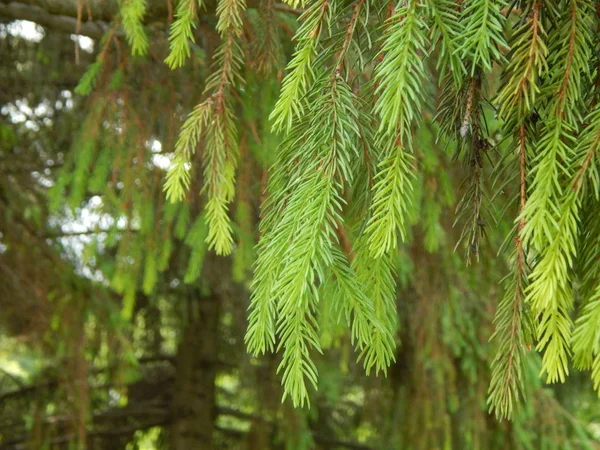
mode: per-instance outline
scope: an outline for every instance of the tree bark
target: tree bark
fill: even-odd
[[[173,403],[173,422],[171,428],[171,449],[176,450],[207,450],[212,449],[212,438],[216,413],[215,400],[215,380],[217,369],[218,350],[219,300],[217,295],[201,296],[197,291],[193,291],[192,305],[196,313],[195,318],[191,320],[184,333],[182,341],[179,347],[176,362],[176,379]]]

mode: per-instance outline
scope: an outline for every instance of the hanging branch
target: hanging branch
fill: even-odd
[[[497,353],[492,363],[492,377],[489,389],[488,403],[498,418],[511,418],[514,408],[525,395],[523,381],[525,350],[532,343],[533,331],[529,313],[526,309],[525,299],[528,286],[529,269],[525,244],[523,236],[526,220],[523,214],[527,200],[527,173],[528,151],[532,155],[532,137],[535,133],[532,117],[534,109],[539,98],[538,80],[548,69],[547,58],[548,50],[544,41],[547,37],[542,24],[543,6],[541,1],[535,0],[526,5],[526,19],[515,31],[512,43],[512,52],[503,76],[504,82],[496,99],[498,106],[498,115],[505,120],[505,129],[507,134],[515,136],[514,140],[517,147],[518,175],[518,217],[514,240],[515,245],[512,257],[512,276],[508,280],[503,300],[499,304],[494,321],[496,328],[491,340],[498,343]],[[509,164],[506,170],[501,170],[502,160],[499,164],[498,177],[502,176],[507,178],[499,189],[515,181],[515,176],[510,175],[513,166]]]
[[[375,142],[383,149],[373,188],[373,202],[371,206],[371,217],[365,230],[368,235],[369,249],[372,256],[380,257],[398,247],[398,232],[403,241],[406,235],[405,222],[412,189],[412,134],[411,125],[420,110],[424,95],[422,88],[425,77],[425,70],[422,58],[426,53],[425,23],[422,19],[420,2],[414,0],[399,7],[388,21],[389,25],[385,31],[381,62],[376,69],[375,78],[377,85],[375,92],[377,99],[373,111],[381,119]]]
[[[527,299],[537,319],[537,350],[544,351],[543,366],[549,382],[564,381],[568,373],[569,344],[571,340],[572,321],[570,317],[573,301],[570,284],[572,278],[571,271],[577,236],[577,220],[580,198],[562,182],[563,174],[573,173],[574,153],[572,149],[577,148],[580,111],[582,107],[582,90],[584,83],[589,77],[589,63],[593,39],[591,31],[594,11],[590,1],[571,0],[564,3],[560,22],[549,36],[550,42],[548,64],[552,68],[543,91],[547,93],[544,124],[538,145],[529,197],[522,214],[526,220],[522,235],[526,245],[531,245],[539,254],[537,262],[531,273]]]
[[[526,254],[521,234],[525,224],[525,220],[521,214],[526,203],[526,195],[527,151],[526,144],[527,134],[525,122],[519,126],[518,149],[519,173],[519,218],[514,239],[513,269],[514,275],[507,285],[504,297],[498,307],[494,321],[496,328],[494,333],[490,339],[498,343],[498,349],[492,364],[492,377],[490,382],[488,402],[490,406],[490,412],[494,411],[498,418],[511,418],[514,406],[525,396],[524,387],[524,361],[526,348],[530,345],[532,334],[530,321],[526,314],[524,302],[528,276]]]
[[[228,213],[228,205],[234,198],[235,172],[238,158],[236,122],[230,99],[233,89],[240,81],[240,73],[243,57],[239,42],[242,31],[242,20],[241,15],[245,8],[244,0],[221,0],[217,7],[218,20],[217,29],[224,41],[214,55],[217,70],[207,79],[204,95],[209,96],[192,111],[183,125],[175,150],[175,156],[168,173],[164,188],[170,201],[180,201],[190,186],[190,173],[189,168],[191,156],[199,142],[204,138],[204,191],[208,197],[205,207],[208,230],[206,240],[210,249],[214,249],[217,254],[223,255],[231,253],[233,242],[232,230]]]

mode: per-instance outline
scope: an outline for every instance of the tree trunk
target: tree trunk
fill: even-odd
[[[215,411],[215,381],[218,346],[219,301],[216,295],[206,296],[201,296],[198,291],[193,291],[191,301],[193,312],[179,347],[176,362],[176,380],[174,397],[173,414],[174,419],[171,429],[171,441],[173,450],[205,450],[212,449],[212,436],[214,427]]]

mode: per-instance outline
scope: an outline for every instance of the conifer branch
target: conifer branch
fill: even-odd
[[[170,51],[168,56],[164,61],[171,69],[175,69],[184,65],[186,60],[190,55],[190,48],[189,41],[194,42],[193,30],[196,26],[195,22],[197,14],[197,10],[202,7],[202,0],[180,0],[177,7],[175,20],[171,25],[169,37]]]
[[[281,214],[278,224],[265,217],[267,226],[261,240],[256,273],[260,283],[252,297],[250,320],[246,341],[252,352],[263,352],[273,344],[273,309],[276,303],[277,313],[276,331],[280,340],[277,350],[283,349],[283,360],[278,370],[283,372],[282,381],[285,395],[290,395],[295,406],[308,402],[307,380],[316,387],[316,368],[310,356],[310,348],[320,351],[314,312],[319,301],[317,285],[319,279],[323,281],[326,268],[331,267],[345,297],[355,285],[345,259],[337,249],[336,224],[341,223],[342,187],[350,175],[351,145],[357,133],[356,116],[352,103],[352,94],[349,87],[336,74],[332,79],[324,75],[314,88],[315,96],[309,119],[298,123],[280,148],[280,158],[285,162],[272,179],[284,182],[284,194],[272,194],[268,215],[272,217]],[[363,348],[370,337],[369,330],[368,302],[360,297],[344,298],[342,308],[348,318],[353,317],[353,339],[359,348]],[[296,161],[290,167],[289,161]]]
[[[496,100],[499,105],[498,115],[506,120],[522,118],[531,112],[536,101],[536,97],[540,90],[537,84],[539,76],[548,71],[547,57],[548,50],[544,41],[547,37],[542,22],[543,6],[541,0],[536,0],[531,7],[531,11],[522,25],[518,27],[511,43],[512,47],[505,73],[506,82],[500,91]]]
[[[441,208],[431,211],[432,196],[422,192],[437,180],[431,172],[433,151],[415,148],[416,127],[432,96],[430,77],[444,82],[439,116],[440,134],[457,144],[456,157],[463,160],[467,174],[455,218],[461,225],[459,243],[466,243],[467,259],[480,254],[480,239],[487,234],[487,154],[508,149],[498,166],[503,172],[518,164],[519,170],[496,176],[502,183],[493,198],[518,185],[518,209],[511,263],[513,271],[496,314],[493,340],[498,344],[487,403],[499,418],[510,418],[524,393],[524,358],[534,333],[550,383],[566,379],[570,353],[574,354],[576,367],[591,368],[595,387],[600,387],[600,333],[595,329],[600,316],[598,251],[589,242],[599,226],[591,217],[598,208],[600,124],[594,80],[597,18],[591,0],[522,0],[509,7],[505,0],[407,0],[378,4],[368,1],[315,0],[304,13],[295,38],[297,44],[270,119],[273,129],[282,134],[263,205],[246,343],[251,354],[280,351],[283,392],[298,407],[309,403],[311,385],[317,388],[317,372],[312,353],[321,351],[319,326],[328,322],[329,305],[349,328],[350,340],[367,373],[385,373],[394,359],[397,332],[395,250],[412,234],[408,218],[424,198],[425,227],[438,226]],[[280,28],[289,29],[272,0],[263,0],[260,12],[245,13],[245,0],[218,0],[214,27],[221,39],[199,103],[190,113],[182,126],[164,188],[169,201],[181,200],[190,188],[193,153],[201,147],[204,209],[190,228],[188,220],[178,218],[175,235],[191,248],[185,283],[199,279],[206,250],[228,255],[234,248],[229,208],[235,196],[239,124],[249,125],[255,141],[268,152],[270,138],[260,134],[265,125],[255,119],[239,121],[239,115],[248,113],[247,98],[256,92],[253,69],[269,74],[285,56]],[[157,254],[143,249],[140,242],[119,249],[119,260],[128,250],[134,254],[132,267],[120,267],[112,285],[124,295],[130,312],[137,288],[149,293],[155,289],[158,271],[166,268],[172,244],[168,239]],[[173,69],[183,66],[189,58],[201,1],[179,0],[170,32],[167,64]],[[122,25],[134,55],[149,51],[143,23],[154,7],[143,0],[121,0]],[[55,189],[64,191],[70,182],[72,205],[81,204],[90,167],[100,151],[92,140],[84,144],[67,179]],[[106,45],[77,88],[78,94],[90,93],[100,76]],[[502,84],[495,97],[496,116],[487,109],[492,67],[503,68]],[[251,215],[245,196],[240,194],[236,218],[245,223]],[[571,336],[574,285],[583,303]],[[129,205],[139,196],[128,186],[124,197],[130,220],[138,213]],[[155,211],[149,206],[140,219],[140,234],[146,233]],[[260,42],[246,54],[241,42],[243,30]],[[426,165],[424,181],[415,175],[417,163]],[[244,61],[257,55],[261,60],[242,71]],[[94,187],[107,176],[93,175]],[[129,167],[123,178],[134,178]],[[294,8],[304,2],[288,0]]]
[[[260,4],[259,10],[262,27],[258,28],[257,33],[258,35],[255,40],[254,45],[256,53],[256,57],[254,63],[259,73],[270,74],[277,66],[278,59],[280,58],[281,44],[277,27],[278,19],[276,12],[274,0],[262,0]]]
[[[574,174],[573,163],[578,159],[573,149],[577,147],[578,122],[582,83],[589,70],[588,64],[592,39],[590,32],[592,8],[588,1],[571,0],[565,3],[565,10],[560,23],[549,38],[553,44],[550,48],[549,66],[557,67],[549,78],[547,90],[554,93],[549,100],[548,117],[540,139],[531,192],[523,213],[527,222],[523,230],[524,242],[531,243],[540,255],[530,277],[530,285],[527,292],[527,300],[538,320],[537,334],[539,341],[536,349],[544,351],[542,370],[547,372],[549,382],[564,381],[568,373],[568,361],[572,322],[570,316],[573,300],[570,285],[572,277],[573,259],[576,253],[577,223],[581,201],[576,190],[566,189],[561,181],[563,174]]]
[[[116,31],[119,24],[118,20],[107,33],[103,35],[101,42],[102,49],[96,58],[96,61],[90,65],[75,88],[74,92],[80,95],[89,95],[94,89],[98,79],[102,71],[109,47],[113,40]]]
[[[383,138],[379,141],[381,146],[385,145],[384,156],[382,160],[378,165],[373,188],[374,193],[371,208],[371,217],[365,230],[369,237],[369,250],[374,257],[380,257],[398,247],[398,232],[402,241],[405,237],[405,220],[412,195],[412,182],[414,178],[412,171],[412,164],[413,158],[397,140],[391,144]]]
[[[490,412],[495,412],[497,418],[511,418],[515,407],[525,395],[524,388],[524,368],[525,348],[531,340],[532,331],[525,309],[525,291],[527,287],[527,264],[525,250],[521,236],[525,218],[521,216],[518,222],[515,236],[514,263],[514,277],[507,286],[504,298],[499,304],[494,321],[496,328],[490,340],[498,342],[498,349],[491,366],[492,376],[488,392],[488,401]],[[527,156],[526,141],[526,127],[524,122],[519,127],[518,149],[519,169],[519,211],[523,211],[526,201],[526,160]]]
[[[377,66],[375,78],[377,83],[375,93],[377,100],[373,110],[380,120],[379,134],[398,135],[402,145],[410,145],[410,131],[411,121],[419,112],[423,99],[422,82],[425,77],[425,71],[422,59],[426,54],[426,40],[425,31],[426,25],[421,16],[420,4],[415,0],[409,0],[405,6],[400,6],[389,20],[389,25],[386,29],[381,53],[383,57],[381,63]]]
[[[467,189],[456,209],[456,217],[454,225],[464,219],[464,224],[457,245],[466,240],[466,255],[468,264],[473,256],[479,259],[480,245],[480,239],[484,234],[486,225],[483,219],[483,201],[484,197],[483,186],[483,166],[484,152],[488,150],[488,143],[481,133],[479,110],[479,94],[480,89],[478,77],[473,77],[468,90],[465,116],[460,131],[462,138],[471,141],[465,145],[459,144],[459,148],[466,147],[468,153],[466,160],[468,165],[469,175],[466,181]]]
[[[358,280],[364,287],[365,291],[372,301],[374,318],[369,345],[365,346],[360,353],[358,360],[362,359],[367,375],[373,368],[376,374],[382,372],[387,376],[387,369],[395,360],[395,350],[396,346],[394,335],[397,327],[396,298],[395,292],[396,286],[392,254],[388,253],[376,258],[372,257],[366,243],[357,242],[358,249],[356,257],[353,261],[353,267],[357,274]]]
[[[486,218],[485,213],[489,213],[485,208],[483,202],[487,197],[485,192],[484,161],[487,153],[490,149],[490,144],[482,124],[484,112],[483,105],[481,79],[482,73],[480,68],[473,76],[469,77],[457,87],[450,80],[446,80],[446,85],[444,89],[437,118],[441,121],[440,135],[455,141],[457,146],[454,156],[454,160],[462,157],[468,174],[463,184],[465,191],[457,205],[454,226],[462,222],[463,226],[455,248],[464,243],[466,260],[469,265],[473,256],[479,260],[481,238],[485,236]]]
[[[578,169],[574,176],[567,196],[577,196],[581,205],[581,193],[590,188],[595,194],[595,199],[590,201],[592,210],[584,224],[584,239],[581,258],[583,262],[581,294],[584,302],[584,307],[575,324],[572,343],[575,365],[579,368],[586,369],[593,365],[592,375],[595,389],[600,389],[600,373],[598,369],[600,350],[600,335],[598,331],[598,325],[600,318],[600,284],[598,280],[598,263],[600,255],[600,247],[597,236],[600,229],[600,222],[598,213],[595,207],[598,200],[600,183],[600,106],[595,109],[587,118],[589,125],[582,131],[577,151],[577,159]]]
[[[133,55],[144,55],[148,52],[149,42],[144,29],[143,20],[146,10],[146,0],[121,0],[120,5],[120,11],[124,30],[132,50]]]
[[[238,40],[242,32],[242,20],[241,15],[245,8],[245,0],[220,0],[217,10],[219,17],[216,27],[224,41],[217,50],[214,57],[217,68],[207,79],[204,94],[209,97],[195,108],[184,123],[176,146],[175,157],[167,175],[165,190],[170,201],[180,200],[189,187],[190,181],[189,167],[190,157],[201,138],[204,137],[204,181],[203,192],[207,193],[206,218],[208,229],[206,240],[210,249],[214,249],[217,254],[231,254],[233,242],[233,234],[228,213],[228,206],[235,194],[235,172],[238,158],[236,122],[230,100],[231,90],[239,82],[243,56]]]
[[[376,86],[375,91],[376,101],[373,110],[380,120],[378,131],[377,143],[383,149],[381,159],[378,165],[373,188],[373,203],[371,207],[371,217],[367,225],[366,231],[369,237],[369,250],[374,257],[378,257],[398,247],[398,232],[403,240],[405,236],[404,220],[410,201],[413,181],[411,148],[412,140],[411,123],[420,110],[423,99],[422,82],[426,76],[422,58],[426,53],[425,23],[421,17],[420,2],[410,1],[399,7],[387,21],[388,25],[385,29],[381,63],[377,66],[375,77]]]
[[[507,5],[503,0],[466,0],[462,14],[463,27],[462,34],[462,44],[458,50],[462,58],[471,61],[471,75],[475,75],[475,70],[479,67],[487,71],[491,71],[493,61],[503,61],[504,58],[499,47],[509,47],[503,36],[503,31],[505,18],[500,10]]]
[[[425,0],[429,14],[431,39],[432,44],[439,43],[439,51],[436,69],[440,71],[440,79],[444,79],[447,71],[452,75],[456,85],[460,85],[465,68],[461,58],[458,56],[458,41],[462,32],[462,25],[460,19],[460,9],[454,1],[448,0]]]
[[[335,67],[335,72],[340,72],[342,67],[343,61],[344,58],[352,40],[356,25],[358,22],[361,9],[365,3],[366,0],[359,0],[354,4],[353,12],[346,30],[342,46],[337,55],[337,63]]]
[[[281,94],[270,116],[273,123],[273,130],[280,131],[289,131],[295,118],[302,116],[305,111],[303,103],[303,99],[313,78],[312,62],[316,52],[322,28],[327,18],[327,12],[330,0],[318,0],[301,16],[302,24],[295,37],[298,43],[293,57],[286,68],[288,72],[282,83]]]

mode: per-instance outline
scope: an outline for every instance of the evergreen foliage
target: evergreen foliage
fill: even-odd
[[[600,191],[599,16],[593,0],[404,0],[393,2],[370,0],[259,1],[218,0],[215,5],[195,0],[178,0],[173,20],[162,39],[147,22],[151,4],[143,0],[121,0],[116,17],[73,92],[86,97],[76,133],[50,184],[45,224],[93,207],[93,197],[107,227],[97,231],[104,237],[85,244],[85,266],[97,269],[96,275],[77,275],[77,265],[52,269],[64,277],[97,278],[91,285],[101,298],[119,297],[105,308],[80,301],[87,286],[70,292],[47,279],[47,290],[77,307],[79,320],[57,306],[55,320],[64,320],[68,355],[78,354],[77,340],[102,317],[114,314],[126,323],[141,320],[140,309],[170,309],[163,302],[181,295],[216,296],[225,313],[215,322],[233,335],[224,339],[230,347],[242,341],[253,362],[280,375],[282,390],[272,390],[295,407],[319,405],[327,395],[342,397],[331,378],[347,372],[358,381],[373,372],[391,378],[371,380],[378,392],[345,393],[345,400],[372,395],[393,417],[406,419],[407,430],[388,432],[392,448],[443,448],[460,434],[459,448],[484,448],[479,437],[494,449],[510,433],[519,448],[566,448],[580,438],[585,445],[595,437],[559,405],[577,379],[573,369],[590,370],[593,388],[600,393]],[[536,437],[538,412],[545,431],[556,423],[557,435],[572,437],[564,446]],[[80,414],[72,423],[85,426],[86,392],[72,394]],[[128,339],[115,333],[117,344],[101,336],[89,337],[107,353]],[[249,305],[229,298],[227,289],[249,288]],[[487,413],[512,421],[510,431],[486,422]],[[292,411],[296,426],[308,428],[309,412]],[[436,429],[430,436],[412,436],[419,422]],[[231,267],[222,268],[210,252],[231,258]],[[5,183],[0,180],[0,206],[8,205]],[[141,58],[128,59],[120,41],[124,34],[131,54]],[[235,334],[236,320],[247,324],[244,337]],[[78,371],[92,356],[71,359]],[[311,448],[313,437],[304,438],[295,448]],[[457,418],[466,410],[474,420],[466,425]],[[423,406],[411,417],[410,402]],[[54,259],[68,252],[57,244]],[[591,402],[567,405],[585,410]],[[21,222],[6,214],[12,228]],[[286,410],[271,407],[274,417]]]
[[[243,0],[220,0],[217,8],[218,20],[216,28],[224,41],[215,53],[214,72],[207,78],[204,94],[208,98],[198,105],[188,117],[182,128],[177,142],[174,161],[168,173],[165,188],[168,198],[172,201],[181,200],[190,184],[189,165],[191,156],[201,138],[205,139],[204,172],[204,184],[203,191],[207,194],[206,217],[208,228],[206,239],[210,249],[214,249],[217,254],[223,255],[231,253],[233,241],[231,224],[228,215],[228,205],[234,197],[235,172],[237,163],[237,130],[233,114],[230,96],[232,87],[240,82],[240,71],[243,63],[241,51],[238,40],[242,30],[241,12],[246,8]],[[181,28],[188,26],[183,23],[179,25],[175,22],[171,30],[171,35],[173,62],[171,68],[177,67],[186,55],[187,47],[174,42],[183,40]]]
[[[392,6],[361,0],[349,4],[334,0],[313,1],[302,14],[295,38],[296,47],[271,116],[273,130],[283,135],[276,162],[270,172],[268,195],[265,199],[246,343],[253,354],[281,350],[284,393],[298,406],[308,400],[307,380],[316,387],[318,370],[312,361],[312,351],[320,352],[318,312],[322,294],[319,285],[339,284],[333,304],[350,327],[354,345],[367,370],[384,371],[393,359],[395,330],[390,305],[394,290],[393,262],[387,260],[407,238],[417,169],[414,134],[421,116],[433,107],[428,60],[433,57],[442,92],[437,117],[441,139],[456,146],[455,158],[464,160],[466,175],[454,222],[463,226],[458,242],[464,244],[467,260],[480,259],[482,240],[498,218],[490,188],[502,191],[516,184],[518,196],[511,281],[497,311],[495,339],[499,344],[490,387],[489,407],[501,417],[509,417],[523,392],[522,372],[527,346],[533,341],[543,356],[543,369],[549,382],[565,381],[571,353],[571,335],[578,240],[581,234],[580,209],[590,191],[598,190],[598,178],[595,160],[596,116],[586,114],[594,106],[593,33],[597,23],[591,2],[585,0],[504,2],[495,0],[470,0],[458,6],[451,2],[410,0]],[[220,1],[217,28],[224,41],[216,56],[215,74],[208,78],[205,93],[209,97],[191,113],[182,129],[165,188],[170,200],[180,200],[189,187],[191,154],[200,141],[204,140],[204,185],[209,247],[224,255],[232,252],[232,232],[227,210],[234,196],[237,130],[230,92],[237,87],[242,63],[238,41],[244,5],[235,1]],[[181,66],[188,55],[195,4],[181,2],[171,32],[170,67]],[[590,349],[596,340],[592,331],[596,288],[590,291],[573,342],[579,367],[590,367]],[[494,67],[503,67],[502,82],[493,99],[493,73]],[[349,234],[352,251],[342,250],[340,236]],[[497,182],[489,182],[493,165]],[[502,155],[488,167],[494,153]]]
[[[194,42],[194,38],[193,31],[196,26],[195,22],[198,8],[202,6],[202,3],[195,0],[181,0],[177,6],[176,18],[171,26],[169,38],[170,44],[170,51],[169,56],[165,59],[165,63],[173,70],[184,65],[187,58],[189,58],[191,53],[189,41]]]
[[[143,25],[143,21],[146,9],[146,0],[121,0],[120,4],[120,8],[123,24],[123,28],[126,34],[128,42],[131,46],[131,51],[133,55],[144,55],[148,52],[149,42]]]

